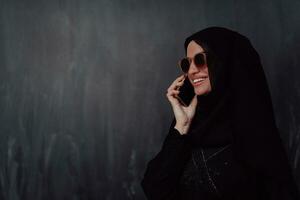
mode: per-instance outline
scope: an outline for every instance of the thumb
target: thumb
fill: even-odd
[[[196,107],[197,103],[197,95],[195,95],[192,100],[190,104],[192,108],[193,107]]]

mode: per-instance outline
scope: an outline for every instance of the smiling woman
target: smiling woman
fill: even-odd
[[[185,74],[175,79],[168,89],[167,97],[173,109],[174,117],[161,151],[149,162],[141,184],[148,199],[153,200],[193,200],[197,199],[208,200],[218,199],[223,200],[284,200],[298,200],[300,196],[295,182],[291,168],[275,122],[270,93],[268,87],[267,82],[259,56],[247,38],[234,31],[218,27],[211,27],[193,34],[185,40],[185,48],[187,57],[181,60],[180,65]],[[183,106],[177,98],[179,92],[178,88],[183,86],[185,77],[190,81],[196,94],[188,106]]]
[[[202,95],[207,93],[211,91],[211,87],[209,78],[207,62],[205,62],[206,60],[206,56],[204,52],[204,49],[194,41],[191,41],[188,46],[187,49],[187,57],[192,58],[190,57],[194,58],[190,63],[189,61],[189,66],[187,72],[188,77],[190,81],[194,87],[194,91],[196,95]],[[182,68],[184,67],[181,64]],[[200,60],[204,60],[203,62]]]

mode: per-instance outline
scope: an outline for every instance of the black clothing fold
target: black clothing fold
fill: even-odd
[[[211,148],[192,148],[187,139],[186,135],[181,135],[172,125],[163,144],[161,151],[149,162],[143,179],[141,184],[146,195],[149,200],[195,200],[201,198],[206,200],[223,199],[234,199],[247,200],[260,199],[251,190],[256,187],[254,178],[251,174],[247,172],[245,168],[234,159],[231,143],[221,147]],[[172,124],[174,125],[174,120]]]
[[[187,38],[184,45],[186,50],[189,43],[195,40],[207,53],[208,71],[212,89],[208,94],[197,96],[198,101],[195,114],[189,132],[185,135],[181,135],[174,127],[176,122],[174,118],[160,152],[149,162],[143,179],[141,183],[147,198],[151,200],[179,200],[183,199],[188,200],[198,199],[209,200],[213,199],[248,200],[300,200],[299,193],[285,149],[277,129],[269,89],[262,65],[258,54],[246,37],[234,31],[219,27],[211,27],[193,34]]]
[[[191,150],[190,145],[186,141],[186,135],[180,135],[177,129],[173,128],[174,124],[174,120],[168,134],[164,142],[161,151],[153,159],[149,161],[144,177],[141,184],[148,199],[154,200],[180,200],[179,196],[180,196],[179,180],[186,162],[189,159]]]

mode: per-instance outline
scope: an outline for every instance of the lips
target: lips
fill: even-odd
[[[201,77],[193,79],[193,81],[192,81],[194,86],[196,86],[201,84],[207,79],[207,75],[206,77]]]

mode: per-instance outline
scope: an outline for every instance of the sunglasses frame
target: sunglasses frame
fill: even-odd
[[[183,73],[187,74],[189,69],[191,64],[193,62],[195,58],[198,54],[202,54],[204,57],[204,64],[199,67],[201,67],[205,65],[206,63],[207,65],[207,51],[202,51],[204,52],[200,52],[196,54],[191,58],[189,57],[185,57],[181,59],[178,61],[178,65]],[[187,72],[185,72],[182,70],[181,63],[184,59],[187,59],[189,62],[189,67],[187,71]]]

